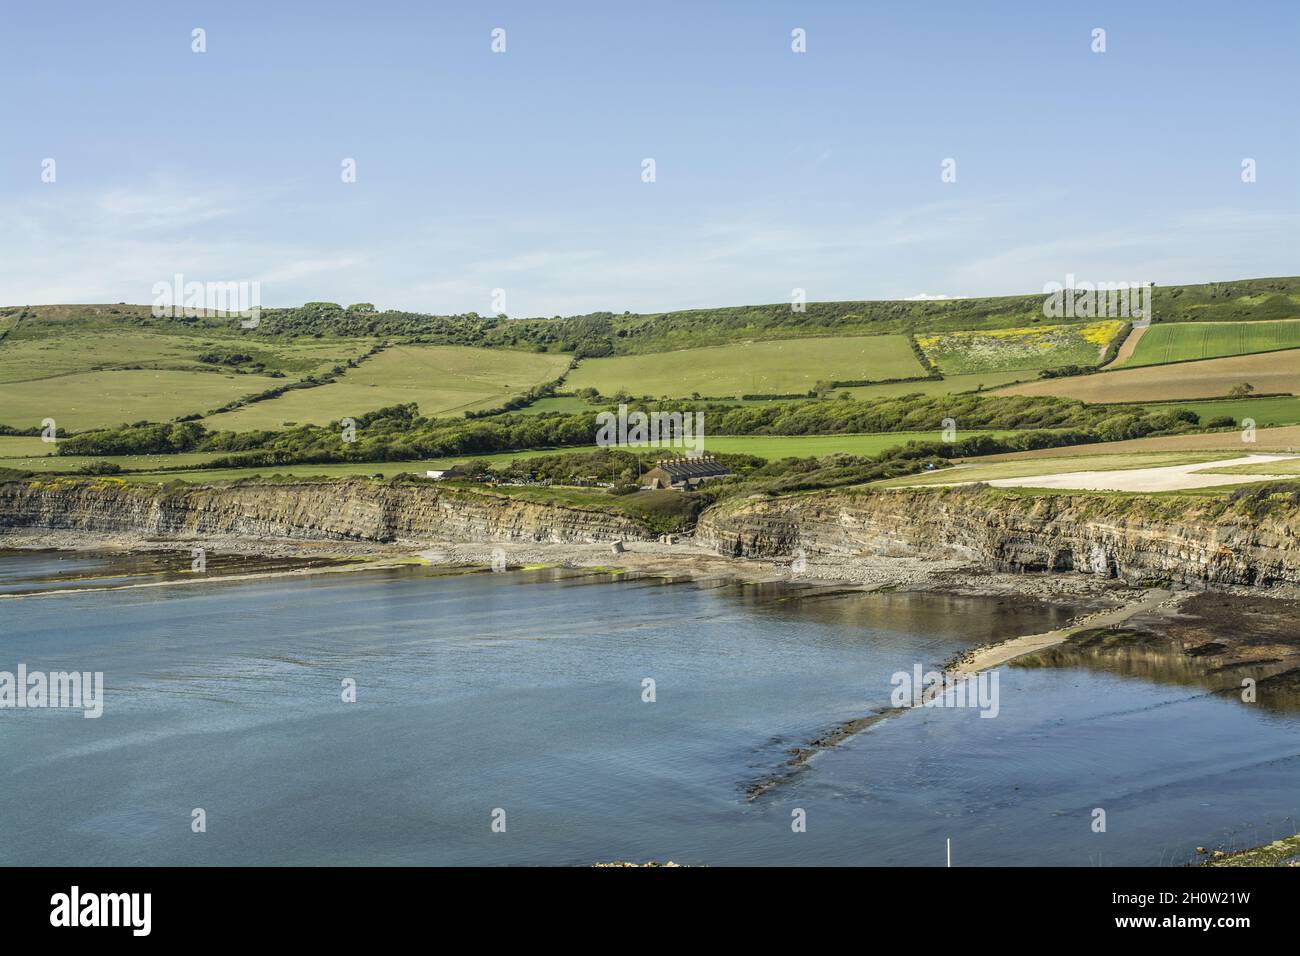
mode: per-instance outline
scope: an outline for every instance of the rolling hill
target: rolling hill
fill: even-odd
[[[1259,392],[1300,392],[1295,351],[1258,354],[1300,343],[1300,278],[1263,278],[1154,289],[1154,323],[1117,371],[1078,376],[1096,367],[1120,320],[1045,318],[1042,294],[924,301],[812,302],[799,312],[786,303],[642,314],[605,312],[549,319],[508,319],[501,316],[437,315],[317,302],[294,308],[264,309],[259,326],[245,330],[233,316],[157,317],[144,305],[45,305],[0,307],[0,425],[26,432],[48,417],[70,432],[134,422],[202,418],[214,427],[242,430],[290,427],[414,401],[422,414],[457,417],[538,398],[554,407],[584,407],[575,391],[674,398],[807,395],[816,385],[837,383],[832,395],[864,402],[910,394],[941,395],[1004,388],[1008,394],[1054,395],[1109,402],[1223,397],[1233,385],[1248,381]],[[538,387],[561,378],[551,398]]]

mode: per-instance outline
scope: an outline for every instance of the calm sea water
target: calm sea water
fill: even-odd
[[[1187,688],[1081,669],[1000,671],[1000,716],[983,720],[975,710],[921,709],[891,719],[818,756],[786,784],[750,803],[744,788],[780,769],[788,748],[887,704],[893,672],[939,665],[961,648],[999,636],[1049,629],[1065,612],[995,600],[899,594],[804,597],[785,588],[674,584],[535,572],[438,577],[416,569],[0,599],[0,669],[104,671],[105,714],[95,721],[64,710],[0,710],[0,864],[576,864],[623,859],[709,864],[943,864],[950,837],[954,864],[1155,864],[1186,861],[1197,845],[1249,844],[1300,831],[1300,722]],[[57,555],[0,555],[0,591],[27,590],[34,576],[71,570]],[[194,808],[206,811],[207,832],[190,832]],[[340,700],[343,680],[356,681],[356,703]],[[1098,806],[1108,814],[1105,834],[1090,829]],[[795,810],[806,813],[806,833],[791,832]],[[644,679],[655,680],[655,702],[642,701]],[[78,571],[95,572],[98,559],[77,557]],[[491,830],[496,809],[505,811],[505,833]]]

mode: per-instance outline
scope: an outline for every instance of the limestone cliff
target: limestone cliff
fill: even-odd
[[[726,554],[759,557],[789,555],[800,549],[811,555],[897,555],[975,559],[999,570],[1070,571],[1102,574],[1129,580],[1160,579],[1193,585],[1300,583],[1300,512],[1288,506],[1255,518],[1220,498],[1005,493],[981,487],[966,488],[831,492],[725,502],[701,515],[695,539]]]
[[[1221,497],[1025,493],[975,487],[947,489],[851,490],[725,501],[700,515],[694,540],[723,554],[759,558],[793,555],[797,551],[841,557],[890,555],[973,560],[998,570],[1069,571],[1099,574],[1135,581],[1158,579],[1194,586],[1300,584],[1300,504],[1288,501],[1253,512]],[[651,540],[657,535],[648,523],[618,512],[545,503],[430,483],[358,479],[245,482],[226,485],[163,487],[111,479],[40,478],[0,483],[0,529],[82,531],[98,535],[186,539],[221,537],[408,543],[443,540],[467,542]]]
[[[536,502],[418,482],[388,482],[363,479],[280,482],[252,482],[215,486],[164,487],[107,479],[46,478],[0,483],[0,529],[61,530],[185,539],[218,536],[386,542],[445,540],[472,541],[595,541],[654,538],[653,531],[632,516]]]

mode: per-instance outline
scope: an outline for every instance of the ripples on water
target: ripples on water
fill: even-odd
[[[688,863],[942,864],[948,836],[956,864],[1152,864],[1186,861],[1196,845],[1248,844],[1295,832],[1300,778],[1295,718],[1253,710],[1200,688],[1085,669],[1003,669],[999,718],[982,720],[974,710],[918,710],[887,721],[818,756],[787,784],[751,803],[744,787],[782,767],[788,750],[839,723],[887,705],[894,671],[938,666],[968,645],[1062,624],[1066,611],[1006,600],[899,594],[814,596],[786,588],[675,584],[544,571],[440,577],[412,568],[239,583],[38,596],[1,601],[0,668],[103,670],[107,689],[104,718],[87,721],[74,711],[0,711],[0,863],[84,864],[583,863],[614,859],[670,859]],[[0,590],[38,579],[59,556],[0,556]],[[121,570],[80,557],[62,571],[112,576]],[[1107,834],[1090,832],[1094,807],[1107,809]],[[207,811],[208,832],[189,832],[194,807]],[[340,681],[357,681],[357,703],[340,702]],[[489,828],[494,808],[506,810],[506,833]],[[807,813],[807,833],[790,831],[795,808]],[[641,702],[644,678],[656,683],[656,702]]]

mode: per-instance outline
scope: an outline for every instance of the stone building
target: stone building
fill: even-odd
[[[693,490],[702,482],[733,474],[730,470],[711,456],[703,457],[666,459],[658,461],[656,465],[642,476],[641,485],[642,489],[660,489]]]

